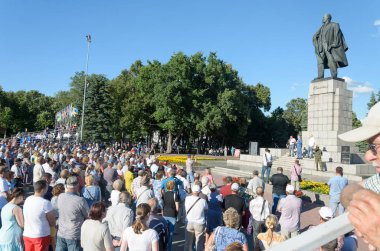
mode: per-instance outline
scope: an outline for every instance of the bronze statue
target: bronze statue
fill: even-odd
[[[313,42],[317,59],[318,67],[318,77],[315,79],[320,79],[324,78],[324,70],[329,68],[331,73],[331,77],[337,78],[337,68],[342,67],[348,66],[348,62],[345,53],[348,49],[342,32],[341,31],[338,23],[331,22],[331,14],[325,14],[323,18],[323,24],[315,34],[313,38]]]

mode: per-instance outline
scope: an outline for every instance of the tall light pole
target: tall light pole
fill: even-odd
[[[84,89],[83,98],[82,112],[81,121],[80,141],[82,141],[83,137],[84,119],[85,108],[85,104],[87,85],[88,68],[89,56],[91,40],[91,36],[89,33],[87,36],[86,34],[87,43],[88,47],[87,48],[86,68],[85,77]]]

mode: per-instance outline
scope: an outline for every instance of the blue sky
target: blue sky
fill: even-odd
[[[35,89],[52,96],[59,90],[68,90],[71,76],[85,68],[86,50],[85,34],[91,34],[93,39],[90,56],[89,73],[101,73],[110,78],[116,77],[122,69],[127,68],[136,60],[140,59],[144,62],[155,59],[165,63],[175,52],[182,51],[188,55],[201,51],[206,55],[211,51],[215,51],[221,59],[233,65],[247,85],[260,82],[270,87],[272,98],[272,110],[278,106],[284,107],[290,99],[298,97],[307,98],[309,82],[316,76],[316,61],[312,44],[312,36],[320,26],[323,15],[327,12],[331,13],[334,21],[339,22],[349,48],[347,55],[350,66],[339,70],[338,76],[346,78],[350,89],[354,90],[353,109],[361,119],[366,115],[367,110],[366,105],[372,90],[378,93],[380,86],[380,1],[367,0],[357,1],[352,0],[318,1],[285,0],[281,1],[268,0],[230,1],[225,0],[157,1],[136,0],[110,1],[67,0],[63,1],[33,0],[0,0],[0,85],[6,90],[28,90]]]

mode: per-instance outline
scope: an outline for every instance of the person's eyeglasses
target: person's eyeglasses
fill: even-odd
[[[368,150],[369,150],[371,151],[373,155],[377,155],[377,149],[380,145],[380,144],[368,144]]]

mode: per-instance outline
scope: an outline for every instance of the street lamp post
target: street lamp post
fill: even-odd
[[[88,68],[89,56],[91,40],[91,35],[87,34],[89,35],[86,35],[87,43],[88,47],[87,48],[86,68],[85,77],[84,89],[83,98],[82,110],[81,123],[80,140],[82,143],[83,135],[84,122],[85,104],[86,95],[87,85]]]

